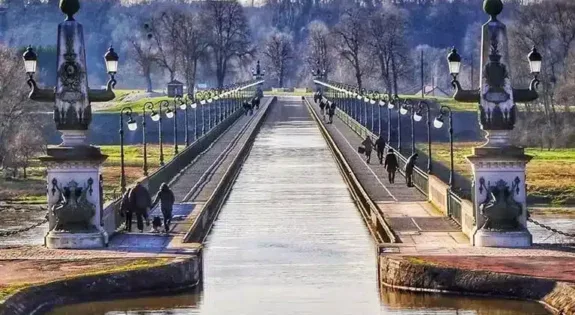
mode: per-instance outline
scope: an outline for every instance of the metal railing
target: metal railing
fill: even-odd
[[[243,108],[237,105],[233,113],[196,140],[178,154],[173,157],[173,159],[147,177],[141,178],[142,185],[146,186],[151,195],[156,194],[160,186],[164,181],[170,183],[176,180],[179,174],[199,155],[211,146],[211,144],[235,122],[243,115]],[[124,223],[120,213],[120,208],[122,196],[108,203],[103,209],[101,225],[111,237]],[[245,91],[256,87],[264,81],[255,81],[246,84],[238,90]],[[234,100],[240,103],[251,98],[251,94],[244,93]]]

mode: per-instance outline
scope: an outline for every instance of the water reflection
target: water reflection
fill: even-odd
[[[483,300],[431,295],[416,295],[386,290],[379,294],[377,283],[377,267],[374,245],[321,134],[299,99],[291,102],[280,101],[276,104],[262,128],[207,241],[204,253],[204,287],[200,295],[186,295],[173,298],[154,298],[91,303],[60,308],[50,315],[84,314],[89,315],[141,314],[293,315],[450,314],[547,314],[539,304],[510,301]]]
[[[381,294],[381,310],[378,314],[401,315],[441,315],[445,314],[470,315],[522,315],[527,314],[538,315],[551,314],[544,307],[536,303],[511,300],[495,299],[429,294],[412,293],[386,289]],[[200,314],[199,306],[202,302],[203,294],[186,294],[168,297],[151,297],[110,301],[102,301],[65,306],[52,311],[49,315],[140,315],[167,315]],[[254,309],[253,315],[262,314]],[[330,315],[328,314],[316,314],[321,315]]]

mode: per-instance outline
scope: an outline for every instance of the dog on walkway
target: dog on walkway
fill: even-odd
[[[162,226],[162,221],[160,217],[155,215],[152,221],[152,229],[153,233],[159,233]]]

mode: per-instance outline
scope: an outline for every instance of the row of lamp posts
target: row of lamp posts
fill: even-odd
[[[342,110],[355,119],[363,125],[368,127],[367,104],[371,104],[371,130],[375,130],[375,112],[374,107],[377,106],[379,115],[378,124],[379,135],[383,135],[383,126],[381,121],[383,109],[387,107],[387,142],[391,147],[391,114],[393,109],[397,109],[397,149],[401,154],[402,146],[402,134],[401,117],[409,114],[411,122],[411,154],[416,153],[415,138],[415,123],[423,121],[423,113],[424,109],[426,113],[428,163],[427,164],[427,173],[431,174],[432,170],[431,129],[432,124],[430,106],[428,102],[424,100],[415,101],[408,99],[400,99],[397,95],[383,94],[373,91],[368,92],[364,89],[360,90],[352,86],[333,82],[323,82],[316,80],[316,83],[324,85],[331,88],[336,98],[343,99],[341,106]],[[450,167],[449,184],[452,188],[454,183],[453,176],[454,157],[453,150],[453,115],[450,107],[446,106],[441,106],[439,114],[433,121],[433,126],[438,129],[443,128],[445,117],[449,118],[448,127],[450,145]],[[364,107],[361,103],[365,103]]]
[[[198,132],[202,136],[216,125],[228,117],[234,111],[242,107],[239,101],[234,102],[231,99],[236,99],[240,96],[242,85],[235,85],[224,89],[200,91],[196,93],[196,98],[186,95],[185,97],[177,96],[174,98],[173,103],[167,100],[162,100],[156,103],[150,102],[145,103],[142,109],[142,116],[143,168],[144,176],[148,176],[148,162],[146,128],[146,118],[148,113],[151,120],[158,123],[159,161],[160,166],[165,166],[163,144],[163,116],[169,119],[173,119],[174,145],[174,154],[179,154],[178,139],[178,131],[177,127],[178,109],[185,111],[185,147],[189,146],[190,142],[189,137],[189,131],[188,108],[194,109],[194,126],[193,139],[195,140],[199,137]],[[137,131],[138,125],[134,117],[134,110],[130,107],[124,107],[120,112],[120,148],[121,170],[121,190],[123,194],[126,189],[125,164],[124,143],[124,119],[127,119],[126,123],[129,131]],[[216,101],[215,114],[212,109],[208,109],[207,121],[204,112],[204,107]],[[198,118],[198,108],[202,119],[201,129],[197,126]]]

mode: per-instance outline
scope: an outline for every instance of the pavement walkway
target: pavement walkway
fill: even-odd
[[[379,251],[381,255],[414,257],[427,263],[460,269],[481,270],[525,275],[565,281],[575,282],[575,273],[573,269],[575,262],[575,243],[537,244],[527,249],[505,248],[480,248],[471,246],[468,238],[454,221],[444,216],[429,203],[424,195],[416,189],[406,187],[403,177],[398,172],[395,184],[388,184],[386,171],[372,154],[372,163],[366,164],[364,156],[357,153],[357,148],[363,140],[336,115],[333,124],[323,123],[366,191],[379,208],[389,224],[396,233],[401,243],[380,245]],[[319,106],[313,104],[313,99],[307,99],[321,118]]]

